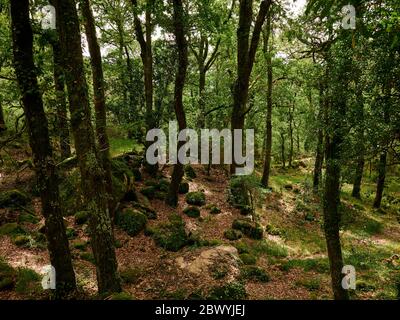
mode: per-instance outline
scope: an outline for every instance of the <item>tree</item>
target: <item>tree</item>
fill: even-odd
[[[88,98],[88,90],[84,70],[78,15],[74,0],[54,0],[57,22],[63,55],[63,63],[68,91],[69,105],[71,116],[71,125],[81,177],[82,188],[85,201],[86,209],[89,213],[89,225],[91,237],[91,244],[96,264],[97,279],[99,292],[117,292],[121,291],[120,279],[118,274],[114,243],[110,217],[108,212],[104,173],[96,147],[93,129],[91,123],[91,115]]]
[[[111,217],[114,217],[115,202],[113,198],[113,186],[111,168],[110,146],[107,131],[107,121],[106,117],[107,111],[104,85],[104,79],[101,53],[96,34],[96,29],[92,12],[89,0],[81,0],[81,9],[84,20],[85,29],[91,58],[92,75],[93,79],[94,103],[96,126],[96,134],[100,152],[101,162],[105,173],[106,189],[109,198],[108,201],[108,209]]]
[[[231,130],[239,129],[243,130],[245,121],[245,117],[248,111],[246,108],[249,90],[250,78],[254,63],[260,37],[263,25],[271,5],[272,0],[263,0],[260,5],[253,32],[250,40],[250,32],[253,16],[253,0],[240,0],[239,19],[239,25],[237,31],[237,77],[234,88],[233,95],[233,107],[231,117]],[[232,156],[233,162],[231,166],[231,174],[236,173],[237,164],[235,163],[234,156]],[[235,139],[233,137],[232,141],[232,145],[236,147]]]
[[[14,60],[14,65],[19,87],[22,97],[22,102],[28,127],[29,140],[33,156],[33,161],[37,179],[38,189],[40,193],[43,215],[45,219],[45,228],[51,264],[56,269],[57,291],[60,295],[67,294],[76,289],[75,276],[72,264],[68,240],[60,207],[59,188],[59,181],[50,143],[47,120],[43,106],[42,96],[38,84],[33,54],[33,35],[29,17],[29,0],[11,0],[11,13]]]
[[[182,0],[173,0],[173,18],[174,32],[176,41],[176,45],[178,53],[178,69],[175,78],[174,105],[175,114],[177,119],[179,131],[186,129],[186,117],[183,102],[183,93],[185,82],[188,63],[188,47],[185,35],[185,18]],[[172,206],[176,206],[178,199],[178,190],[184,173],[183,168],[183,164],[178,161],[174,166],[167,198],[167,203]],[[178,141],[178,150],[184,145],[184,141]]]

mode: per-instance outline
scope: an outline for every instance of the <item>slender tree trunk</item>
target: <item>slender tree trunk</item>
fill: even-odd
[[[263,175],[262,176],[261,183],[266,189],[269,185],[269,181],[271,164],[272,144],[272,108],[273,104],[272,101],[273,79],[273,72],[271,50],[271,45],[269,42],[272,28],[271,23],[271,12],[268,13],[267,21],[266,30],[264,34],[264,53],[266,57],[267,65],[267,107],[266,124],[265,149],[265,155]]]
[[[29,18],[29,0],[11,0],[11,14],[14,58],[14,65],[20,91],[22,95],[22,102],[28,127],[29,139],[33,155],[33,159],[42,205],[42,212],[45,219],[45,228],[51,264],[56,269],[56,291],[62,296],[76,289],[75,276],[72,264],[68,241],[61,211],[58,186],[59,182],[52,152],[49,136],[47,119],[44,111],[42,97],[39,89],[33,55],[33,36]]]
[[[117,292],[121,291],[120,279],[117,270],[117,263],[110,217],[108,212],[104,173],[96,147],[94,134],[91,122],[91,115],[89,106],[87,85],[85,77],[78,16],[74,0],[54,0],[57,16],[57,21],[63,53],[63,63],[69,97],[69,104],[71,116],[71,124],[81,176],[82,187],[86,208],[90,215],[89,220],[89,225],[91,236],[91,244],[96,263],[97,280],[99,292]]]
[[[146,0],[145,20],[145,32],[143,32],[142,26],[137,11],[137,0],[131,0],[134,10],[134,20],[136,37],[139,43],[141,50],[141,58],[143,65],[144,78],[145,96],[145,103],[146,107],[145,118],[146,126],[148,131],[156,127],[156,119],[153,108],[153,94],[154,90],[153,81],[153,64],[152,41],[152,16],[153,0]],[[158,169],[158,165],[151,165],[146,162],[145,167],[146,171],[153,177],[157,175]],[[146,141],[146,147],[149,147],[153,143],[150,141]]]
[[[293,110],[290,111],[289,118],[289,160],[288,158],[289,164],[288,162],[289,168],[292,168],[292,165],[294,153],[294,147],[293,128],[293,117],[294,107],[293,105]]]
[[[0,133],[7,130],[5,122],[4,114],[2,105],[1,96],[0,99]]]
[[[112,220],[114,215],[115,201],[113,194],[113,190],[111,166],[110,146],[107,131],[106,109],[107,111],[104,85],[104,79],[101,54],[100,47],[98,43],[95,24],[89,0],[81,0],[81,9],[84,20],[85,29],[91,58],[91,62],[93,81],[94,99],[94,103],[96,126],[96,134],[99,147],[102,165],[105,173],[106,189],[109,198],[108,201],[108,208]]]
[[[239,25],[237,32],[237,78],[234,86],[233,97],[233,107],[231,117],[231,130],[234,131],[236,129],[243,130],[244,128],[246,111],[246,106],[248,99],[250,77],[253,67],[256,53],[260,37],[261,30],[271,5],[271,0],[264,0],[261,2],[259,11],[257,16],[252,35],[250,40],[250,33],[253,17],[253,0],[240,0]],[[235,174],[238,166],[235,161],[234,156],[234,148],[242,148],[236,143],[233,134],[232,143],[232,164],[230,168],[231,174]]]
[[[373,205],[374,208],[380,208],[385,184],[386,174],[387,154],[387,152],[383,152],[380,157],[378,167],[378,174],[376,190],[376,194],[375,199]]]
[[[324,91],[324,86],[322,80],[319,85],[319,100],[318,123],[318,133],[316,154],[313,175],[313,188],[314,192],[318,192],[319,187],[322,175],[322,169],[324,158],[324,139],[323,122],[323,118],[325,106]]]
[[[281,157],[282,163],[282,167],[284,170],[286,166],[285,149],[285,138],[284,133],[280,133],[281,141]]]
[[[186,118],[183,103],[183,90],[184,88],[188,63],[188,51],[187,42],[185,36],[185,28],[184,21],[185,21],[183,5],[182,4],[182,0],[173,0],[174,18],[173,22],[177,48],[178,52],[178,70],[175,79],[174,107],[179,129],[180,131],[186,129]],[[179,184],[180,184],[184,173],[183,166],[179,161],[174,166],[174,167],[171,179],[171,183],[166,201],[170,206],[176,206],[178,201],[178,196]],[[178,151],[182,145],[186,142],[178,142]]]

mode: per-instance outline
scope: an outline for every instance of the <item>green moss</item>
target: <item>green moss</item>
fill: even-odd
[[[239,242],[235,244],[235,248],[237,249],[239,254],[245,253],[249,253],[251,249],[249,247],[245,242],[241,241],[242,242]]]
[[[252,281],[257,282],[265,282],[263,283],[270,281],[270,277],[266,272],[266,271],[259,267],[255,266],[246,266],[241,269],[241,278]]]
[[[214,207],[213,205],[210,209],[210,214],[216,215],[220,213],[221,213],[221,209],[214,205]]]
[[[224,237],[229,240],[233,241],[242,238],[242,232],[238,230],[229,229],[224,232]]]
[[[15,236],[27,233],[16,223],[8,223],[1,226],[0,227],[0,235],[4,235]]]
[[[2,191],[0,194],[0,208],[17,208],[21,206],[25,206],[32,200],[26,194],[18,190],[15,189],[13,190]]]
[[[110,300],[133,300],[133,298],[129,293],[123,292],[119,292],[121,293],[115,293],[111,295]]]
[[[13,288],[15,284],[15,278],[16,274],[14,269],[9,265],[1,259],[0,260],[0,291],[8,290]]]
[[[190,179],[194,179],[198,176],[197,175],[194,169],[190,165],[186,165],[184,169],[185,175]]]
[[[73,247],[76,249],[83,251],[85,251],[87,247],[87,242],[85,241],[77,241],[73,243]]]
[[[81,259],[89,262],[93,264],[95,264],[95,259],[93,253],[89,252],[82,252],[80,255],[80,257]]]
[[[281,269],[285,271],[289,271],[291,269],[297,267],[297,268],[301,268],[306,272],[310,271],[314,271],[320,273],[328,273],[329,271],[329,262],[327,258],[318,258],[316,259],[302,259],[304,260],[296,259],[288,260],[281,265]]]
[[[262,226],[255,222],[254,222],[247,220],[239,219],[235,219],[232,225],[232,229],[239,230],[245,235],[252,239],[254,239],[258,240],[263,238],[263,230]]]
[[[304,279],[296,281],[296,285],[305,287],[307,289],[310,291],[316,291],[320,289],[321,287],[321,280],[318,278],[313,278],[309,279]]]
[[[192,218],[196,218],[200,217],[200,212],[199,208],[192,206],[188,206],[190,207],[186,207],[183,211],[187,216]]]
[[[180,193],[178,194],[187,194],[189,191],[189,183],[187,182],[181,182],[179,186],[178,192]]]
[[[133,174],[130,168],[126,162],[121,159],[113,159],[111,162],[111,170],[113,175],[117,178],[122,181],[127,178],[132,178],[133,176]]]
[[[191,205],[201,206],[205,204],[206,203],[205,194],[202,192],[191,192],[186,195],[186,202]]]
[[[136,268],[129,268],[121,271],[120,274],[121,278],[125,284],[136,284],[144,274],[145,273],[143,269],[141,268]]]
[[[136,210],[131,209],[127,209],[122,212],[118,212],[116,216],[116,225],[117,225],[131,236],[135,236],[141,232],[145,228],[147,221],[147,216],[142,213]]]
[[[165,179],[161,179],[157,185],[156,186],[158,191],[165,192],[165,193],[169,191],[170,183],[169,181]]]
[[[227,284],[223,286],[215,287],[212,289],[209,295],[208,299],[213,300],[241,300],[246,299],[247,295],[245,287],[242,283],[238,282],[233,282]]]
[[[61,181],[60,188],[60,194],[62,209],[65,216],[73,215],[77,212],[84,210],[83,200],[81,186],[81,176],[79,170],[75,169],[65,175]]]
[[[157,212],[148,206],[137,202],[134,202],[130,204],[132,207],[146,215],[147,218],[150,219],[157,219]]]
[[[26,213],[22,213],[24,214],[20,214],[19,219],[20,222],[25,222],[35,224],[36,224],[41,220],[38,217],[32,214]]]
[[[17,274],[17,279],[15,289],[17,293],[28,295],[34,294],[39,292],[40,290],[40,280],[41,278],[39,274],[38,274],[34,271],[30,269],[24,268],[19,268]]]
[[[67,228],[66,230],[66,234],[68,238],[69,239],[73,239],[77,236],[76,231],[72,228]]]
[[[375,235],[380,234],[382,233],[384,228],[382,223],[378,221],[374,220],[369,220],[365,225],[365,231],[370,235]]]
[[[77,212],[74,217],[75,221],[76,224],[79,225],[85,224],[88,221],[89,217],[89,212],[85,211],[79,211],[81,212]]]
[[[29,243],[30,241],[30,237],[25,235],[19,235],[15,237],[13,241],[15,244],[16,245],[20,247],[25,245]]]
[[[257,260],[257,259],[254,255],[247,253],[243,253],[239,255],[240,258],[245,265],[252,265],[256,264]]]
[[[140,192],[150,200],[154,199],[155,197],[156,191],[157,193],[157,188],[154,186],[149,186],[141,189]]]
[[[271,235],[277,236],[281,236],[283,233],[280,229],[276,227],[271,224],[268,224],[266,227],[266,232]]]
[[[189,240],[185,230],[185,226],[184,222],[180,216],[174,214],[169,217],[169,223],[162,223],[153,228],[149,228],[146,230],[146,234],[151,236],[154,240],[157,245],[169,251],[175,252],[187,245]]]

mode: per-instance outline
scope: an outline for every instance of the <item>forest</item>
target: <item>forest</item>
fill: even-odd
[[[395,300],[400,299],[400,0],[0,0],[0,300]]]

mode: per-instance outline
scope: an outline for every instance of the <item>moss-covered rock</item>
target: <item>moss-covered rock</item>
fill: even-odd
[[[169,181],[165,179],[161,179],[157,185],[157,187],[156,185],[158,191],[164,192],[168,192],[170,186],[170,182]]]
[[[251,201],[249,193],[249,189],[247,185],[245,180],[240,177],[236,177],[231,179],[228,191],[228,200],[230,204],[242,210],[242,208],[247,208],[245,207],[251,206]]]
[[[142,188],[140,192],[150,200],[154,199],[155,197],[156,191],[157,193],[157,188],[154,186],[149,186]]]
[[[141,232],[145,228],[147,221],[147,217],[143,213],[136,210],[131,209],[127,209],[122,212],[118,212],[116,216],[116,225],[117,225],[131,236],[135,236]]]
[[[0,194],[0,208],[17,208],[21,206],[26,206],[31,200],[28,195],[18,190],[14,189],[12,190],[2,191]]]
[[[200,217],[200,211],[198,207],[192,206],[188,206],[190,207],[186,207],[183,211],[187,216],[192,218],[196,218]]]
[[[242,238],[242,232],[238,230],[229,229],[224,232],[224,237],[229,240],[233,241]]]
[[[155,227],[146,229],[146,234],[152,237],[157,245],[169,251],[175,252],[179,250],[188,244],[189,239],[186,233],[185,228],[185,224],[181,217],[175,214],[174,214],[169,217],[169,222],[160,224]]]
[[[131,178],[134,177],[133,173],[128,165],[124,160],[120,159],[112,159],[111,164],[111,171],[113,175],[117,178],[122,181],[127,178]]]
[[[16,274],[14,269],[9,265],[7,263],[0,259],[0,291],[2,291],[9,290],[13,288],[15,284],[15,278]]]
[[[205,204],[206,203],[205,194],[202,192],[191,192],[186,195],[186,202],[191,205],[201,206]]]
[[[22,234],[26,234],[25,230],[20,227],[17,223],[8,223],[1,226],[0,227],[0,235],[4,235],[15,236]]]
[[[213,288],[210,293],[208,299],[213,300],[242,300],[246,298],[247,296],[246,290],[244,284],[240,282],[232,282],[222,286]]]
[[[19,235],[15,237],[13,241],[15,245],[19,246],[20,247],[26,245],[30,242],[30,237],[25,235]]]
[[[123,292],[119,292],[121,293],[115,293],[110,296],[110,300],[133,300],[133,298],[129,293]]]
[[[178,194],[187,194],[189,191],[189,183],[187,182],[181,182],[179,186],[178,192],[180,193]]]
[[[252,239],[254,239],[259,240],[263,238],[263,229],[261,225],[255,222],[249,221],[250,220],[239,219],[235,219],[232,225],[232,228],[236,230],[240,230],[243,234]]]
[[[135,202],[131,203],[132,207],[146,215],[147,218],[151,220],[157,219],[157,213],[155,210],[144,204],[142,204],[138,202]]]
[[[198,176],[197,175],[194,169],[190,165],[186,165],[184,169],[185,174],[187,178],[192,179],[194,179]]]
[[[75,214],[74,219],[76,224],[79,225],[85,224],[88,221],[89,217],[89,212],[85,211],[80,211]]]
[[[40,221],[38,217],[35,215],[28,213],[21,213],[19,216],[19,221],[20,223],[23,222],[29,223],[36,224]]]
[[[249,253],[243,253],[239,255],[240,259],[242,260],[243,264],[248,265],[252,265],[256,264],[257,260],[257,258],[253,255]]]

